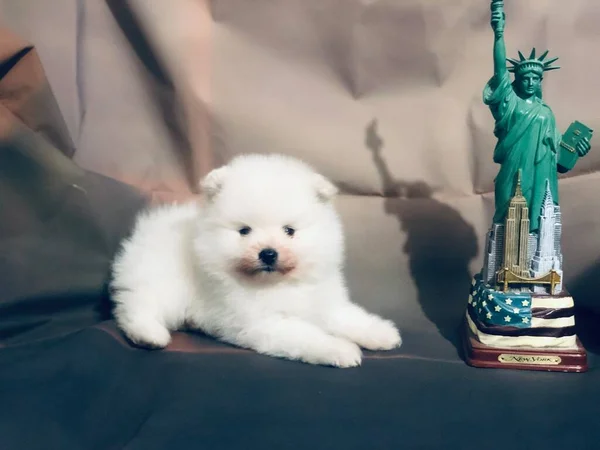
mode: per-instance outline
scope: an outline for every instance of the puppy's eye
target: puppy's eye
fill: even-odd
[[[247,226],[244,226],[238,230],[240,234],[240,235],[244,236],[248,235],[251,231],[251,228]]]
[[[295,229],[289,226],[285,226],[284,228],[284,232],[289,236],[293,236],[295,233]]]

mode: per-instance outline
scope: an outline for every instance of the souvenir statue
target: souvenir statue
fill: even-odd
[[[491,25],[494,32],[494,74],[483,89],[483,100],[495,121],[494,133],[497,143],[493,152],[493,161],[500,166],[495,182],[495,212],[487,236],[482,270],[474,277],[467,303],[464,332],[466,360],[471,366],[573,372],[587,371],[587,355],[578,338],[575,329],[574,302],[564,285],[563,260],[561,249],[561,212],[559,203],[558,174],[570,171],[579,159],[589,153],[592,130],[581,122],[574,121],[563,134],[559,131],[552,111],[542,98],[542,79],[546,73],[559,68],[554,63],[558,58],[548,57],[548,50],[538,55],[534,47],[527,58],[519,50],[517,58],[507,58],[504,37],[505,14],[503,0],[492,0],[491,5]]]

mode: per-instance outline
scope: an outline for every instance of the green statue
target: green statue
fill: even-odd
[[[542,83],[543,73],[560,68],[551,65],[559,58],[550,59],[545,61],[548,51],[536,58],[535,47],[527,59],[519,50],[519,60],[507,58],[504,37],[505,17],[502,0],[492,0],[491,26],[494,32],[494,75],[486,85],[483,94],[483,101],[490,109],[495,121],[494,133],[498,140],[494,152],[493,159],[501,168],[495,181],[495,206],[494,223],[503,223],[514,191],[517,174],[521,170],[521,189],[529,207],[531,233],[538,231],[540,214],[548,180],[554,203],[558,205],[558,173],[566,173],[570,168],[559,164],[559,155],[563,149],[560,145],[563,137],[557,127],[552,109],[542,100]],[[574,149],[578,157],[584,156],[590,151],[590,143],[587,137],[577,141]],[[514,73],[514,83],[510,79],[509,72]],[[507,67],[506,60],[513,66]]]

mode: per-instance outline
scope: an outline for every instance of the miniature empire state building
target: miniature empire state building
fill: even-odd
[[[516,192],[510,202],[505,227],[505,238],[504,257],[502,273],[506,279],[506,273],[511,273],[517,277],[529,277],[529,271],[528,247],[529,243],[529,213],[526,200],[521,191],[521,172],[519,172],[517,181]]]

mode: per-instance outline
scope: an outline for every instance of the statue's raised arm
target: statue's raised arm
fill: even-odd
[[[491,7],[491,25],[494,32],[494,52],[493,56],[494,60],[494,74],[496,82],[499,82],[505,75],[507,71],[506,62],[506,50],[504,38],[505,18],[504,7],[503,0],[492,0]]]

